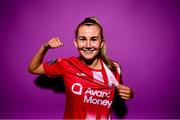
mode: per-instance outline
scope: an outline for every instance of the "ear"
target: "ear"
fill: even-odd
[[[101,47],[102,49],[105,43],[105,41],[103,39],[101,43]]]
[[[73,41],[76,48],[77,48],[77,40],[76,39]]]

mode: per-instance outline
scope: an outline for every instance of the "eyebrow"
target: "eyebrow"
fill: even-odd
[[[78,36],[78,38],[87,38],[84,36]],[[99,38],[99,36],[93,36],[90,38]]]
[[[94,37],[90,37],[93,38],[99,38],[99,36],[92,36]]]
[[[83,38],[86,36],[78,36],[78,38],[84,37]]]

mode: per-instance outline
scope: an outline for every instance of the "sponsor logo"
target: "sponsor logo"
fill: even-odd
[[[103,92],[98,90],[94,90],[90,88],[88,88],[85,93],[84,98],[84,103],[96,104],[97,105],[107,106],[109,109],[110,105],[111,107],[112,101],[108,100],[109,96],[111,92]],[[103,99],[106,98],[108,99]]]
[[[110,108],[111,104],[112,104],[112,100],[107,99],[110,97],[111,92],[105,92],[98,90],[93,90],[92,88],[88,88],[85,92],[83,98],[84,96],[83,102],[86,103],[97,105],[100,105],[105,106],[109,108]],[[83,86],[79,83],[74,83],[71,88],[72,92],[77,95],[82,95]]]
[[[110,92],[103,92],[98,90],[94,90],[90,88],[88,88],[85,93],[85,95],[90,94],[88,95],[95,96],[103,98],[105,97],[109,98],[109,96]]]
[[[109,109],[112,103],[112,101],[99,99],[95,98],[93,98],[93,96],[88,97],[86,94],[84,97],[84,103],[97,104],[98,105],[107,106]]]
[[[82,85],[79,83],[74,83],[71,88],[73,93],[79,95],[83,94],[82,93]]]

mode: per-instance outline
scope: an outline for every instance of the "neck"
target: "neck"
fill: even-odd
[[[81,58],[82,62],[89,67],[95,69],[101,69],[102,68],[100,63],[100,59],[99,58],[91,59],[93,60],[88,60]]]

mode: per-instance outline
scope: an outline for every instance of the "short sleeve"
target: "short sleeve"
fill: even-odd
[[[65,67],[63,63],[64,63],[64,58],[60,58],[58,59],[53,60],[46,62],[44,62],[43,65],[45,72],[45,74],[49,77],[63,76],[63,75],[65,71]]]

